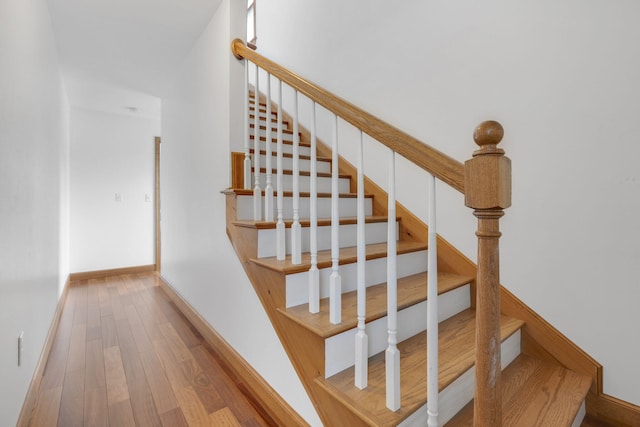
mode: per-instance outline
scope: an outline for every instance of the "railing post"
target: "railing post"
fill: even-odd
[[[503,139],[503,128],[499,123],[491,121],[481,123],[474,131],[474,140],[481,148],[473,153],[473,158],[465,163],[464,175],[465,191],[465,205],[475,210],[474,214],[478,219],[478,258],[476,310],[476,366],[474,420],[474,427],[498,427],[502,425],[502,403],[500,378],[501,374],[500,303],[499,252],[499,220],[504,214],[503,210],[511,205],[511,166],[510,159],[504,156],[504,150],[497,148],[497,144]]]
[[[250,118],[249,85],[249,66],[250,62],[248,60],[244,60],[245,72],[244,93],[245,109],[244,132],[244,147],[243,188],[248,190],[252,188],[251,181],[252,174],[251,168],[252,164],[250,154],[250,128],[249,124]]]
[[[264,216],[265,221],[272,222],[274,219],[274,191],[272,183],[272,130],[271,119],[272,115],[271,96],[271,75],[268,71],[266,74],[266,109],[265,132],[265,138],[266,142],[265,146],[266,150],[265,160],[265,168],[266,172],[265,179],[265,186],[264,191],[265,195]]]
[[[282,81],[278,79],[278,87],[277,85],[278,98],[277,129],[277,171],[276,188],[277,196],[276,204],[277,208],[276,239],[276,251],[277,259],[283,261],[286,257],[286,230],[284,220],[283,172],[283,132],[282,111],[283,113]],[[271,119],[267,117],[267,124]]]
[[[254,221],[262,221],[262,191],[260,185],[261,172],[260,169],[260,105],[259,79],[260,69],[258,65],[256,67],[254,105],[254,185],[253,202],[254,208]],[[269,119],[267,118],[267,124]]]

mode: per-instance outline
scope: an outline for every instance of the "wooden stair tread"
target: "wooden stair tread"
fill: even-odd
[[[250,96],[249,99],[249,105],[255,105],[255,97]],[[261,107],[265,107],[267,106],[266,102],[262,101],[260,101],[259,104]]]
[[[319,157],[319,155],[315,160],[325,162],[329,162],[333,161],[329,158],[325,157]],[[311,160],[311,157],[308,155],[299,155],[299,159],[304,160]],[[289,158],[293,158],[293,154],[291,153],[282,153],[284,157]],[[266,150],[260,150],[260,154],[266,156],[267,153]],[[273,156],[277,156],[277,152],[276,151],[272,151],[271,155]],[[255,152],[253,148],[251,148],[250,151],[251,155]]]
[[[289,256],[284,260],[277,260],[276,257],[253,259],[251,261],[258,265],[287,274],[291,274],[308,271],[310,267],[310,253],[302,253],[302,263],[297,265],[292,264]],[[428,245],[424,242],[402,241],[397,241],[397,253],[400,254],[426,250]],[[384,243],[370,244],[366,246],[366,260],[386,257],[387,253],[387,242]],[[357,246],[340,248],[340,265],[357,262]],[[331,267],[331,250],[325,250],[323,251],[318,251],[318,269]]]
[[[253,195],[253,189],[226,189],[221,192],[224,194],[249,195]],[[340,193],[339,196],[341,198],[357,198],[357,193]],[[318,192],[316,197],[323,198],[330,198],[332,193]],[[301,198],[306,198],[310,197],[310,192],[299,192]],[[284,197],[293,197],[293,192],[289,191],[284,191],[283,193]],[[367,198],[373,198],[373,195],[369,194],[365,194],[364,197]],[[277,196],[277,191],[274,191],[274,196]],[[264,189],[261,194],[264,196]]]
[[[233,224],[240,227],[260,229],[275,229],[277,222],[275,221],[261,221],[241,220],[237,220],[232,222]],[[386,222],[388,218],[387,216],[365,216],[365,223],[373,223]],[[357,224],[357,217],[341,217],[339,221],[340,225]],[[318,221],[318,226],[331,226],[331,218],[320,218]],[[310,219],[299,219],[300,223],[302,227],[310,227]],[[286,228],[290,228],[293,221],[290,219],[284,221]],[[400,216],[395,219],[400,222]]]
[[[528,426],[535,427],[550,426],[571,426],[591,385],[591,378],[571,371],[559,365],[550,363],[525,355],[521,355],[502,372],[503,427]],[[473,426],[473,400],[445,425],[449,427]]]
[[[293,135],[293,130],[283,128],[282,130],[283,134],[286,134]],[[267,131],[267,127],[264,125],[260,125],[258,129]],[[255,129],[255,127],[254,123],[249,123],[250,129]],[[273,127],[271,127],[273,133],[278,131]],[[301,134],[300,131],[299,134]]]
[[[308,304],[304,304],[286,309],[280,308],[279,311],[289,318],[317,334],[323,338],[327,338],[353,328],[357,327],[357,291],[342,294],[342,323],[335,325],[329,322],[329,298],[320,300],[320,312],[316,314],[309,313]],[[425,272],[397,279],[397,289],[398,311],[423,301],[427,300],[427,273]],[[386,315],[387,311],[387,282],[367,287],[367,307],[366,322],[370,322]],[[442,294],[471,282],[473,278],[450,273],[438,272],[438,294]]]
[[[401,356],[401,407],[396,413],[386,409],[385,392],[385,356],[384,351],[369,358],[368,375],[368,387],[362,391],[354,386],[354,369],[350,368],[327,379],[321,377],[315,378],[317,383],[371,425],[384,426],[395,426],[425,404],[427,400],[426,367],[426,333],[421,333],[398,344]],[[468,309],[440,323],[439,328],[439,391],[444,389],[474,365],[475,357],[475,310]],[[503,341],[522,327],[524,322],[501,315],[501,337]]]
[[[299,147],[305,147],[307,148],[311,147],[311,143],[309,142],[304,141],[300,140],[299,143]],[[294,145],[293,141],[283,140],[282,143],[286,145]],[[266,142],[266,136],[260,136],[260,141],[262,142]],[[277,143],[277,138],[272,136],[272,138],[271,142],[273,143]],[[250,140],[255,140],[254,134],[250,134],[249,137]]]
[[[322,178],[331,178],[333,174],[326,172],[317,172],[317,177]],[[300,176],[309,176],[311,175],[310,171],[306,171],[300,170],[299,173]],[[339,174],[338,177],[342,179],[350,179],[352,175],[346,174]],[[283,175],[293,175],[293,171],[289,169],[283,169]],[[260,168],[260,173],[265,174],[266,172],[266,168]],[[272,174],[275,175],[277,174],[277,169],[272,169]],[[252,166],[251,170],[253,173],[256,169]]]

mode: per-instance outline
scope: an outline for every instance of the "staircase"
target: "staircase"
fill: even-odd
[[[321,143],[312,157],[310,135],[304,128],[299,132],[300,186],[301,263],[293,264],[291,254],[291,237],[293,185],[294,119],[274,104],[267,108],[267,99],[251,91],[249,108],[251,143],[253,148],[257,114],[260,140],[260,149],[249,148],[253,163],[259,155],[260,174],[266,173],[267,155],[272,155],[272,165],[276,164],[276,140],[266,141],[267,129],[276,136],[278,119],[283,120],[283,170],[284,212],[287,241],[285,260],[277,260],[276,221],[254,220],[254,191],[243,181],[242,162],[244,153],[235,154],[233,187],[224,191],[227,202],[227,233],[300,378],[325,425],[330,426],[409,426],[427,425],[427,282],[429,274],[437,274],[439,341],[438,389],[439,393],[438,425],[458,426],[473,425],[476,347],[476,267],[438,236],[438,272],[427,271],[428,246],[426,225],[400,204],[396,204],[396,215],[388,216],[387,194],[369,180],[365,180],[366,290],[366,329],[368,337],[368,386],[362,390],[354,385],[355,341],[357,330],[357,224],[356,169],[344,159],[339,158],[339,269],[342,283],[341,323],[331,324],[329,311],[330,277],[332,270],[331,243],[331,171],[335,164],[329,147]],[[533,344],[524,321],[504,313],[498,317],[502,374],[502,418],[504,426],[579,426],[585,414],[584,399],[593,382],[592,377],[566,369]],[[385,386],[385,351],[388,339],[387,286],[387,228],[389,220],[397,223],[397,298],[398,348],[400,352],[400,410],[387,409]],[[313,157],[317,157],[318,267],[321,299],[318,313],[309,312],[310,228],[310,170]],[[252,169],[252,180],[258,170]]]

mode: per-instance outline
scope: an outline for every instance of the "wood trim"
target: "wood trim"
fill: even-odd
[[[160,286],[180,310],[202,335],[225,366],[226,370],[238,384],[239,388],[248,390],[247,397],[252,400],[259,410],[276,426],[284,425],[299,426],[308,426],[305,420],[267,383],[240,354],[223,339],[209,324],[164,278],[160,277]]]
[[[523,338],[534,340],[539,346],[523,344],[523,348],[544,349],[548,355],[547,360],[551,357],[564,366],[574,371],[591,377],[593,381],[591,392],[601,395],[603,386],[602,373],[602,367],[599,363],[580,348],[505,288],[501,286],[501,310],[503,314],[521,319],[525,322]]]
[[[68,292],[71,282],[70,276],[68,276],[57,304],[50,327],[46,336],[44,345],[29,387],[17,422],[16,427],[28,427],[34,411],[44,372],[58,328],[63,309],[66,302]]]
[[[133,274],[151,272],[156,271],[156,264],[136,266],[112,269],[100,270],[83,272],[73,273],[70,274],[70,280],[72,284],[77,281],[92,279],[103,278],[114,276],[129,274]]]
[[[596,395],[590,392],[587,396],[586,401],[586,408],[587,414],[592,416],[602,421],[621,427],[629,427],[640,426],[640,406],[638,406],[606,394]]]
[[[244,188],[244,153],[238,152],[231,152],[231,188],[238,189]]]
[[[393,150],[459,191],[464,193],[464,167],[462,163],[431,147],[426,144],[329,92],[308,81],[248,48],[240,39],[235,39],[232,43],[233,54],[238,58],[246,58],[278,78],[354,126]]]
[[[154,221],[155,235],[155,271],[160,272],[161,268],[161,204],[160,181],[160,170],[161,164],[160,160],[161,150],[161,137],[155,137],[154,142],[155,179]]]

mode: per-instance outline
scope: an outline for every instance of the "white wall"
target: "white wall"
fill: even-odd
[[[258,46],[259,52],[460,160],[468,159],[475,148],[471,136],[474,127],[484,119],[497,119],[507,130],[502,146],[513,161],[513,204],[502,222],[502,283],[604,365],[604,392],[640,405],[640,342],[636,338],[640,315],[637,306],[640,296],[640,229],[637,217],[640,206],[640,176],[638,170],[640,123],[637,119],[640,96],[640,61],[638,16],[640,4],[626,0],[613,4],[604,0],[515,2],[503,0],[449,2],[361,0],[345,2],[277,0],[261,3],[258,12]],[[439,231],[470,258],[475,259],[474,219],[458,194],[443,189],[439,213]],[[398,199],[424,218],[427,206],[414,193],[423,187],[419,176],[402,162]],[[379,165],[384,150],[369,150],[369,157]],[[386,171],[367,169],[377,179],[386,179]]]
[[[160,135],[160,121],[156,119],[71,108],[71,224],[70,255],[72,272],[82,272],[154,264],[155,260],[154,221],[154,138]],[[116,193],[121,194],[121,201],[116,201]]]
[[[7,426],[15,424],[38,360],[57,304],[60,286],[68,276],[69,269],[64,247],[68,246],[68,220],[65,202],[68,198],[68,162],[69,126],[68,103],[58,67],[49,14],[44,0],[3,0],[0,4],[0,193],[2,197],[0,204],[0,379],[0,423]],[[17,339],[20,331],[24,331],[24,356],[22,366],[17,367]]]
[[[320,425],[319,419],[275,333],[226,235],[225,198],[220,191],[230,186],[230,148],[243,133],[242,110],[242,66],[233,57],[230,51],[231,39],[243,33],[244,4],[235,0],[222,0],[210,23],[182,64],[170,94],[162,100],[162,154],[161,158],[162,216],[162,275],[299,413],[313,425]]]

